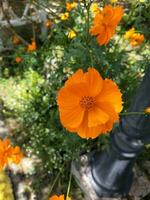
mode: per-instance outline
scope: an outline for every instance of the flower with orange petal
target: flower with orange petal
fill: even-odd
[[[144,35],[139,33],[137,33],[135,32],[135,28],[132,28],[126,32],[124,36],[124,38],[129,40],[130,41],[130,45],[134,47],[141,45],[144,40]]]
[[[19,36],[14,35],[12,38],[12,40],[13,44],[17,45],[21,43],[21,40],[17,37]]]
[[[130,45],[134,47],[141,45],[144,40],[144,35],[139,33],[135,33],[131,36],[130,41]]]
[[[36,50],[37,46],[36,47],[36,42],[33,40],[31,44],[29,44],[27,48],[27,52],[32,52]]]
[[[5,139],[3,142],[0,138],[0,169],[2,169],[8,162],[8,158],[11,157],[11,151],[10,140],[9,139]]]
[[[70,197],[66,197],[66,199],[65,199],[64,195],[60,195],[60,196],[55,195],[51,197],[50,198],[49,200],[71,200],[71,198]]]
[[[123,15],[123,8],[121,6],[113,7],[111,6],[113,5],[106,5],[102,11],[100,13],[96,14],[94,18],[93,23],[90,29],[90,34],[97,37],[97,42],[101,45],[106,45],[110,40],[115,33],[115,30]]]
[[[15,147],[11,146],[10,141],[7,137],[6,139],[2,140],[0,138],[0,169],[3,169],[5,166],[6,165],[11,162],[16,163],[14,164],[18,164],[21,160],[23,156],[23,155],[19,147],[17,146]]]
[[[63,87],[59,90],[57,100],[60,116],[60,120],[62,124],[65,128],[71,132],[77,132],[78,135],[83,138],[95,138],[101,134],[112,130],[113,124],[118,121],[119,117],[119,113],[122,109],[122,95],[116,84],[112,80],[108,79],[103,80],[101,76],[98,71],[93,68],[89,68],[88,72],[84,73],[81,68],[76,72],[68,79]]]
[[[20,63],[22,60],[22,58],[20,57],[16,57],[15,59],[16,63]]]
[[[45,27],[50,28],[51,28],[52,24],[53,25],[52,21],[48,19],[48,21],[47,19],[44,23]]]
[[[16,147],[12,147],[12,152],[11,156],[10,161],[16,164],[19,164],[23,156],[23,152],[22,154],[21,150],[19,146],[14,146]]]
[[[76,2],[72,2],[72,3],[67,2],[66,5],[66,9],[67,11],[71,11],[73,9],[77,6],[77,3]]]

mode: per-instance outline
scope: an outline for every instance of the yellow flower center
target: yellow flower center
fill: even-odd
[[[89,96],[85,96],[81,99],[80,103],[81,107],[87,110],[91,109],[91,107],[92,109],[95,103],[95,99],[93,97]]]

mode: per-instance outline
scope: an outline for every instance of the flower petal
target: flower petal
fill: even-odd
[[[85,81],[88,87],[88,92],[90,96],[94,96],[98,95],[102,88],[103,84],[103,80],[101,76],[98,71],[91,67],[89,69],[88,67],[88,72],[85,73],[84,78]]]
[[[76,96],[81,100],[83,96],[89,96],[90,94],[88,86],[88,84],[84,82],[80,83],[71,85],[66,88],[68,90],[68,94]]]
[[[89,127],[88,126],[88,116],[89,115],[85,114],[82,122],[78,128],[77,127],[77,132],[80,137],[88,139],[91,138],[95,138],[101,134],[102,134],[102,131],[101,126]]]
[[[68,109],[61,109],[60,116],[61,123],[67,128],[67,127],[74,128],[78,127],[81,123],[83,119],[84,113],[84,109],[82,107],[78,106],[75,107],[67,110]]]
[[[95,106],[95,107],[88,112],[88,127],[92,127],[100,125],[106,123],[109,119],[109,115],[102,110],[98,107]]]
[[[97,37],[97,42],[101,45],[107,44],[108,37],[107,34],[106,29],[105,27],[102,33],[101,31],[101,35],[100,33]]]
[[[108,102],[101,102],[97,103],[98,107],[100,107],[102,111],[103,111],[109,116],[109,120],[113,121],[114,122],[118,121],[119,116],[117,112],[115,110],[113,106]]]
[[[113,126],[114,123],[110,120],[103,125],[101,125],[101,129],[102,133],[106,133],[112,130]]]
[[[65,82],[65,86],[69,86],[73,84],[77,84],[83,82],[83,78],[84,74],[82,69],[77,70],[71,77],[67,78],[69,79]]]
[[[80,98],[78,97],[80,96],[78,96],[73,93],[69,92],[67,88],[65,87],[64,87],[60,89],[58,93],[57,99],[57,103],[59,107],[59,110],[64,109],[69,109],[73,108],[78,105],[79,105]]]
[[[120,112],[121,111],[123,107],[122,106],[122,101],[121,97],[122,95],[118,87],[113,81],[109,79],[105,79],[103,82],[103,88],[101,92],[97,97],[97,102],[109,102],[114,108],[116,112]]]
[[[120,6],[116,6],[118,7],[114,8],[114,14],[111,20],[111,25],[117,26],[117,25],[120,21],[123,15],[124,11],[122,7]]]

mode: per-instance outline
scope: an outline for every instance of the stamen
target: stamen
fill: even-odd
[[[91,109],[94,105],[95,103],[95,101],[93,97],[89,96],[85,96],[81,99],[80,103],[81,107],[82,107],[87,110]]]

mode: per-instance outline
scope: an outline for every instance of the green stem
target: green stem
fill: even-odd
[[[70,169],[69,181],[68,185],[66,198],[70,195],[69,194],[71,185],[72,176],[71,171]],[[66,199],[66,200],[67,200],[68,199]]]
[[[87,45],[89,42],[89,35],[90,21],[90,13],[89,8],[90,10],[90,5],[88,5],[87,8]]]
[[[49,197],[58,179],[64,167],[64,166],[63,164],[62,168],[61,168],[53,182],[49,192],[48,193],[48,197]]]
[[[86,41],[87,46],[89,42],[89,36],[90,22],[90,10],[91,0],[90,2],[86,2],[86,0],[84,0],[83,3],[84,3],[84,7],[86,10],[85,16],[84,17],[86,22],[85,25],[86,35],[85,37]]]
[[[128,112],[124,113],[120,113],[120,115],[146,115],[146,113],[142,112]]]

